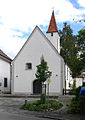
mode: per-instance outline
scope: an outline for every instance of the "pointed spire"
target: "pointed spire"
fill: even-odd
[[[54,14],[54,10],[53,9],[51,18],[50,23],[48,29],[49,30],[45,33],[55,32],[58,32],[58,28],[57,27],[55,18]]]

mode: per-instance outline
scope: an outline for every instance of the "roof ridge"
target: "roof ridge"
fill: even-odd
[[[22,47],[17,54],[13,60],[14,61],[20,53],[29,40],[32,35],[36,29],[36,28],[41,32],[39,33],[43,33],[42,34],[48,42],[52,47],[53,49],[54,47],[54,49],[58,55],[62,58],[63,58],[58,52],[56,48],[55,47],[45,35],[41,30],[39,26],[36,25],[36,26],[32,31],[31,33]]]

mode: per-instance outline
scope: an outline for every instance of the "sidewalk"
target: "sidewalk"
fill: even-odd
[[[25,94],[27,95],[23,94],[0,94],[0,97],[4,97],[17,98],[26,98],[24,97],[31,98],[40,98],[40,95],[31,95]],[[54,96],[49,96],[49,98],[52,98],[57,99],[58,97],[58,95]]]

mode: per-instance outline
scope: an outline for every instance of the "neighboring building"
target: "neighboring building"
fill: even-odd
[[[78,76],[78,77],[73,80],[76,80],[76,88],[83,85],[83,79],[81,75]]]
[[[0,49],[0,92],[3,93],[10,93],[11,91],[11,64],[12,60]]]
[[[63,88],[65,88],[65,65],[64,60],[60,55],[60,38],[58,34],[58,31],[57,26],[55,20],[54,11],[53,11],[50,22],[49,27],[47,33],[47,37],[46,37],[37,25],[29,37],[26,42],[21,49],[14,59],[12,63],[12,94],[37,94],[41,92],[41,88],[39,84],[36,79],[35,74],[37,70],[36,66],[40,64],[40,58],[43,56],[45,60],[46,61],[50,71],[52,72],[52,75],[50,79],[51,80],[49,84],[49,91],[50,95],[55,95],[64,93],[63,92]]]
[[[82,70],[81,75],[79,75],[75,78],[76,82],[76,87],[82,86],[83,84],[84,82],[85,84],[85,72],[83,71]]]
[[[70,69],[66,63],[65,67],[65,71],[66,81],[66,89],[71,89],[71,87],[73,83],[72,73]]]
[[[83,69],[81,73],[82,77],[82,80],[85,85],[85,69]]]

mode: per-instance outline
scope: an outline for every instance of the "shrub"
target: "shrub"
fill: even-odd
[[[64,105],[60,104],[62,103],[56,102],[56,100],[51,100],[50,102],[49,100],[49,105],[50,103],[53,109],[58,109],[62,107]]]
[[[38,106],[42,109],[40,110],[44,109],[48,109],[48,104],[41,104]]]
[[[81,86],[77,87],[79,88],[76,88],[74,94],[77,96],[75,97],[79,97],[81,88]]]
[[[79,97],[81,86],[77,87],[79,88],[71,89],[69,92],[69,94],[72,95],[77,95],[75,96]]]
[[[85,114],[85,96],[79,96],[81,87],[79,87],[75,89],[75,97],[73,97],[73,98],[70,105],[69,106],[72,113],[78,113]]]
[[[85,96],[80,96],[79,99],[80,104],[79,102],[80,105],[80,112],[81,114],[85,114]]]
[[[74,80],[73,83],[72,88],[73,90],[76,89],[76,80]]]
[[[69,95],[74,95],[75,93],[75,89],[71,89],[69,92]]]
[[[74,97],[72,100],[70,105],[69,106],[72,113],[79,113],[80,112],[80,108],[79,99],[78,97]]]
[[[41,100],[38,100],[33,103],[35,105],[40,105],[41,104]]]
[[[84,81],[82,86],[85,86],[85,82]]]
[[[61,103],[54,101],[56,100],[50,100],[52,101],[49,100],[48,102],[47,100],[45,104],[41,104],[43,103],[39,100],[31,104],[26,105],[28,106],[23,105],[21,108],[21,109],[33,111],[44,111],[49,109],[50,110],[51,109],[56,110],[62,107],[63,105]]]

